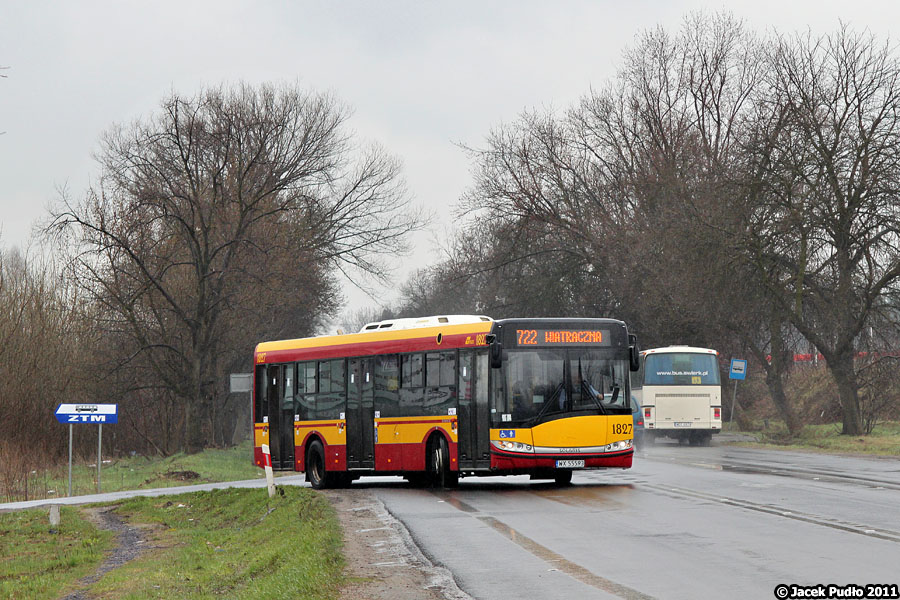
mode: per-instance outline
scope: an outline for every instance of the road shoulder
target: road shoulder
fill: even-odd
[[[471,600],[469,596],[459,589],[449,571],[434,565],[421,553],[402,524],[388,513],[384,506],[371,490],[351,488],[324,492],[335,508],[344,533],[344,548],[347,582],[341,593],[341,600]]]

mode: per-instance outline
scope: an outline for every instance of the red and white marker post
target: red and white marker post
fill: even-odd
[[[274,499],[275,493],[275,488],[273,472],[270,451],[269,445],[263,443],[261,447],[263,455],[264,467],[266,477],[269,497]]]

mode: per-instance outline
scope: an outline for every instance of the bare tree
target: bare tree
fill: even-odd
[[[130,339],[132,352],[122,363],[146,371],[148,385],[161,386],[181,402],[184,409],[184,449],[195,452],[210,442],[212,433],[203,423],[220,408],[223,355],[234,348],[233,328],[285,328],[284,323],[273,324],[293,311],[301,315],[305,301],[312,307],[294,327],[299,334],[313,325],[309,322],[336,301],[329,273],[332,269],[355,270],[383,277],[382,254],[403,251],[404,235],[420,225],[420,215],[408,205],[397,162],[376,147],[359,153],[345,130],[347,110],[329,96],[306,92],[296,87],[242,86],[233,89],[212,88],[193,97],[169,96],[155,115],[128,127],[115,126],[103,137],[98,158],[103,174],[79,202],[64,195],[47,230],[70,245],[74,275],[100,307],[104,328]],[[252,314],[263,319],[256,327],[246,324]]]
[[[85,401],[85,368],[97,341],[84,317],[84,303],[65,282],[53,264],[39,256],[31,257],[16,250],[0,252],[0,399],[0,483],[9,497],[21,498],[29,495],[29,475],[32,470],[62,457],[65,451],[63,427],[52,417],[58,403]]]
[[[883,295],[900,276],[900,216],[897,199],[900,188],[900,65],[887,44],[879,44],[872,35],[855,33],[846,27],[834,34],[821,37],[805,36],[780,37],[770,45],[768,82],[756,99],[758,110],[750,153],[746,239],[744,243],[760,271],[769,274],[760,279],[796,328],[823,353],[840,392],[844,434],[862,433],[858,392],[860,384],[855,366],[859,335],[875,313]]]
[[[735,194],[735,175],[741,174],[753,94],[766,72],[758,38],[728,14],[690,16],[677,36],[659,28],[645,32],[627,52],[617,81],[587,96],[563,116],[526,114],[517,123],[494,130],[488,139],[488,149],[472,154],[478,165],[476,184],[465,206],[471,210],[485,205],[492,221],[528,234],[509,246],[519,251],[506,253],[515,264],[540,251],[547,254],[538,260],[541,276],[512,277],[504,281],[511,290],[524,280],[538,281],[551,288],[566,279],[550,273],[567,263],[584,277],[568,277],[579,289],[573,295],[594,298],[591,310],[624,318],[652,344],[679,343],[733,347],[736,336],[742,348],[749,348],[765,368],[772,397],[793,433],[800,426],[784,393],[783,378],[790,365],[787,316],[760,292],[756,276],[730,233],[738,217],[727,199]],[[556,299],[556,307],[573,306]],[[554,245],[541,244],[539,240],[555,240]]]

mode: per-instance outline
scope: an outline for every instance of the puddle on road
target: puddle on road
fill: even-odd
[[[728,472],[736,473],[741,474],[774,474],[770,471],[768,471],[761,469],[755,469],[742,466],[730,465],[720,465],[720,470]]]
[[[563,504],[582,508],[607,509],[618,509],[629,504],[629,498],[636,487],[631,482],[622,484],[579,484],[567,488],[537,489],[530,489],[532,493],[545,499],[555,501]]]
[[[478,513],[479,510],[448,493],[442,493],[434,492],[437,496],[449,504],[461,511],[469,513]]]

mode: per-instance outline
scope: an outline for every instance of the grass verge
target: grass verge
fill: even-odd
[[[259,478],[263,477],[263,471],[252,463],[252,443],[246,442],[238,446],[224,450],[210,449],[192,455],[178,454],[165,458],[150,458],[139,456],[112,459],[101,466],[101,488],[103,492],[188,485]],[[30,475],[28,499],[40,499],[66,496],[68,486],[68,465],[63,465],[56,468],[34,473]],[[73,496],[97,493],[97,478],[96,463],[73,464]],[[10,500],[21,500],[25,498],[13,498]]]
[[[841,435],[841,423],[818,425],[806,425],[797,436],[790,436],[782,422],[769,422],[767,428],[748,432],[758,437],[758,442],[738,442],[737,445],[795,450],[845,454],[864,454],[890,456],[900,456],[900,422],[886,422],[878,424],[869,435],[855,436]]]
[[[37,509],[0,514],[0,598],[6,599],[39,598],[59,598],[62,591],[81,578],[94,573],[113,543],[113,533],[99,530],[76,508],[62,507],[60,524],[57,533],[50,533],[48,509]]]
[[[149,524],[150,551],[108,574],[91,587],[91,595],[100,598],[178,598],[195,599],[221,597],[234,598],[298,598],[321,599],[337,597],[342,578],[341,530],[332,506],[324,496],[306,488],[283,486],[274,499],[269,499],[264,489],[231,489],[155,498],[137,498],[120,503],[116,512],[131,524]]]

